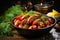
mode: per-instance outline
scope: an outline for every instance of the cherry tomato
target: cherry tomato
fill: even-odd
[[[32,25],[33,23],[33,25],[37,24],[37,21],[33,21]]]
[[[27,14],[23,15],[21,18],[20,16],[20,20],[24,20],[22,19],[26,18],[30,16]]]
[[[33,17],[29,22],[31,25],[34,20]]]
[[[38,29],[43,28],[40,26],[38,26]]]
[[[35,25],[33,25],[28,28],[30,29],[37,29],[37,26]]]
[[[27,20],[25,19],[21,21],[21,24],[26,24]]]
[[[23,16],[19,18],[21,19],[19,20],[23,20],[25,17],[26,16]]]
[[[30,22],[32,18],[32,16],[30,16],[27,20],[26,24],[30,24]]]
[[[50,25],[47,25],[48,28]]]
[[[27,29],[32,29],[32,26],[31,26]]]
[[[32,25],[32,28],[35,29],[38,27],[36,25]]]
[[[38,24],[39,19],[35,20],[34,20],[32,24],[34,24],[32,25]]]
[[[13,22],[15,23],[13,24],[17,26],[20,22],[21,24],[20,20],[16,20],[16,22]]]
[[[19,28],[23,28],[22,24],[19,24],[18,26]]]
[[[53,21],[51,18],[48,18],[49,21],[52,25]]]
[[[25,15],[20,15],[16,17],[16,19],[21,20],[21,17]]]
[[[48,19],[46,22],[45,20],[46,25],[51,25],[51,24]]]
[[[45,24],[42,22],[40,22],[40,26],[41,28],[45,27]]]

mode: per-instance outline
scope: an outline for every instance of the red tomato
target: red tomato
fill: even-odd
[[[21,21],[21,24],[26,24],[27,20],[25,19]]]
[[[39,19],[35,20],[34,20],[32,24],[34,24],[32,25],[38,24]]]
[[[47,25],[48,28],[50,25]]]
[[[45,25],[51,25],[51,24],[48,19],[45,23],[47,24]]]
[[[40,26],[41,28],[45,27],[45,24],[42,22],[40,22]]]
[[[32,16],[30,16],[27,20],[26,24],[29,24],[32,18]]]
[[[32,25],[32,28],[35,29],[38,27],[36,25]]]
[[[32,29],[32,26],[31,26],[27,29]]]
[[[13,24],[17,26],[20,22],[21,24],[20,20],[16,20],[16,22],[13,22],[15,23]]]
[[[23,28],[23,27],[20,23],[18,26],[19,28]]]
[[[42,27],[38,26],[38,30],[39,29]]]
[[[37,21],[33,21],[32,25],[33,23],[33,25],[37,24]]]
[[[27,17],[30,17],[28,16],[30,15],[27,14],[23,15],[21,18],[20,16],[20,20],[22,20]]]
[[[33,25],[28,28],[30,29],[36,29],[38,27],[35,25]]]
[[[48,18],[49,21],[52,25],[53,21],[51,18]]]
[[[34,20],[34,18],[33,18],[28,22],[31,23],[31,25]]]
[[[25,16],[21,16],[23,17],[20,17],[20,20],[23,20]]]
[[[21,20],[21,17],[25,15],[20,15],[16,17],[16,19]]]

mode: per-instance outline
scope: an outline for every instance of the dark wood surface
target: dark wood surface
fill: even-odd
[[[51,34],[41,37],[37,38],[25,38],[21,36],[17,37],[19,36],[11,37],[0,37],[0,40],[54,40],[54,39]]]

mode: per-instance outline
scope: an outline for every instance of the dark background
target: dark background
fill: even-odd
[[[4,12],[6,10],[13,5],[14,5],[18,2],[16,1],[21,1],[21,4],[25,4],[23,3],[27,4],[28,0],[0,0],[0,14]],[[58,11],[59,13],[60,11],[60,0],[54,0],[54,9]],[[40,0],[30,0],[33,4],[33,5],[38,3]],[[50,0],[44,0],[47,1],[52,1]]]

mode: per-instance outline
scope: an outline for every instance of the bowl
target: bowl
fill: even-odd
[[[51,12],[53,8],[53,5],[47,4],[47,3],[36,4],[36,5],[34,5],[34,10],[35,10],[44,14],[47,14],[48,12]],[[42,4],[42,5],[41,4]]]
[[[53,28],[56,23],[56,19],[55,19],[51,17],[47,16],[48,18],[52,18],[54,21],[54,23],[49,27],[38,29],[25,29],[16,27],[13,23],[13,22],[16,17],[12,19],[11,23],[12,27],[13,27],[18,31],[20,35],[28,37],[35,37],[45,35],[49,33],[52,28]]]

